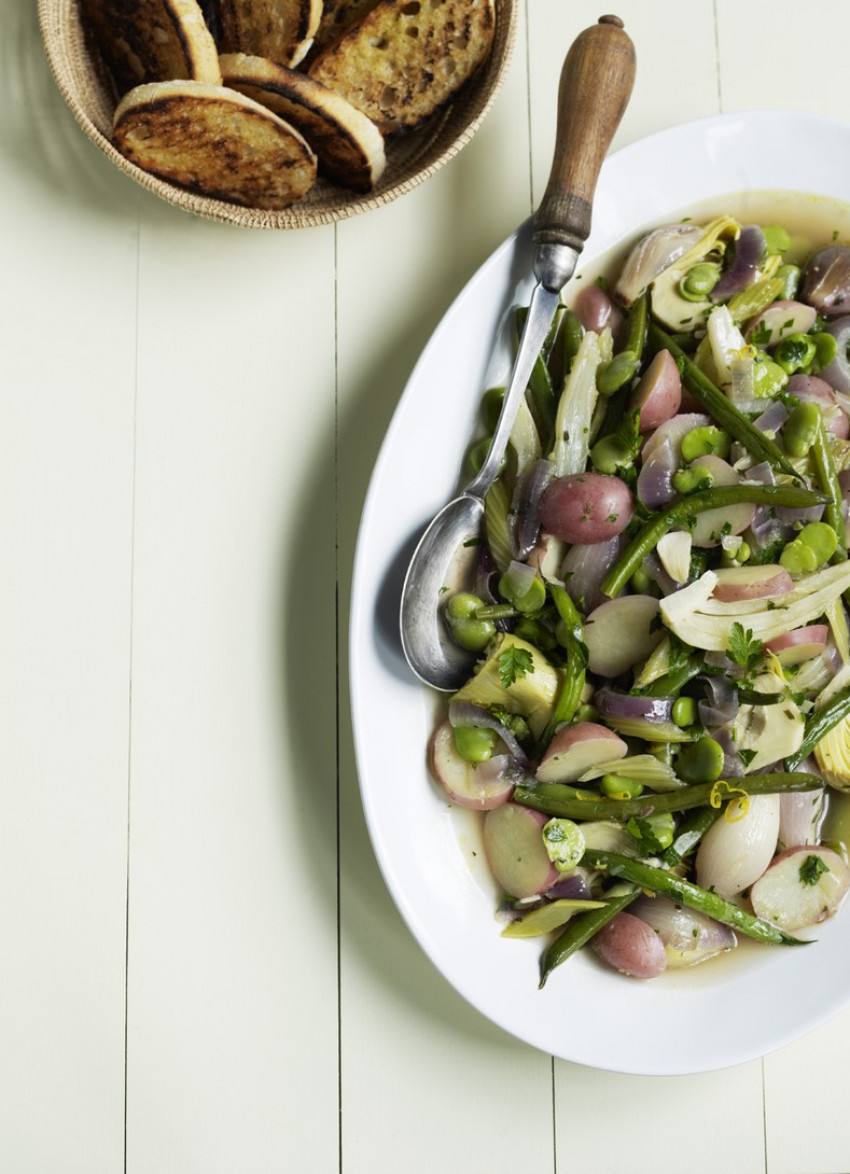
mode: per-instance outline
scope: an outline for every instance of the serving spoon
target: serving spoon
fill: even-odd
[[[451,642],[441,611],[441,597],[468,580],[483,526],[485,495],[498,475],[521,400],[560,301],[561,290],[573,274],[582,248],[590,232],[592,203],[600,168],[629,100],[635,76],[635,49],[618,16],[606,15],[576,37],[567,54],[560,77],[555,151],[549,181],[532,223],[534,290],[500,414],[485,461],[473,480],[435,516],[416,547],[403,584],[400,614],[401,644],[409,666],[421,681],[440,691],[452,692],[460,687],[470,672],[472,656]]]

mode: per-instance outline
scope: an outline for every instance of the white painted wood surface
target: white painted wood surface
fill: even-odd
[[[850,1014],[766,1059],[721,1073],[662,1081],[613,1075],[552,1061],[483,1020],[436,973],[406,930],[382,883],[361,815],[348,715],[346,645],[349,580],[360,508],[383,433],[416,357],[459,287],[534,205],[548,172],[559,65],[572,38],[602,12],[587,0],[526,0],[509,79],[471,146],[427,184],[388,207],[341,225],[294,233],[250,233],[194,220],[139,191],[83,138],[52,84],[28,0],[6,0],[0,9],[0,550],[0,925],[0,1170],[14,1174],[394,1174],[689,1170],[689,1174],[845,1174],[850,1169],[843,1068],[850,1046]],[[850,12],[841,0],[825,0],[804,14],[789,0],[623,0],[617,8],[638,48],[638,83],[615,146],[681,120],[739,108],[780,107],[843,116]]]

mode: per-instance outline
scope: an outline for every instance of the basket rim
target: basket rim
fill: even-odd
[[[71,10],[78,10],[79,0],[37,0],[37,15],[41,37],[48,64],[60,94],[83,132],[118,169],[147,191],[182,210],[215,222],[256,229],[290,229],[314,227],[340,222],[386,205],[421,185],[439,171],[469,143],[488,114],[502,86],[515,47],[518,0],[494,0],[497,28],[492,50],[479,75],[483,88],[460,93],[472,106],[472,114],[444,145],[434,148],[459,105],[454,101],[433,117],[439,120],[407,174],[403,171],[372,192],[331,199],[325,203],[311,202],[310,195],[284,209],[270,210],[248,207],[181,188],[137,166],[122,155],[94,122],[79,93],[68,55]],[[345,190],[318,180],[315,194]],[[77,44],[77,53],[89,60],[84,46]],[[424,164],[419,161],[423,154],[427,160]]]

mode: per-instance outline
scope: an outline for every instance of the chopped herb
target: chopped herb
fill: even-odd
[[[503,688],[507,689],[519,679],[531,672],[533,668],[533,660],[532,653],[527,649],[511,645],[498,655],[498,668],[500,681]]]
[[[751,670],[761,658],[763,650],[763,645],[762,641],[754,637],[751,629],[745,630],[739,622],[735,622],[732,627],[728,646],[726,650],[731,659],[746,671]]]
[[[756,756],[757,750],[751,749],[739,748],[738,753],[740,758],[745,767],[750,765]]]
[[[638,842],[644,855],[659,855],[665,848],[658,838],[651,824],[645,818],[631,817],[626,824],[626,829]]]
[[[828,866],[820,856],[813,854],[809,854],[799,868],[799,875],[801,883],[811,886],[817,884],[820,877],[823,873],[830,871]]]

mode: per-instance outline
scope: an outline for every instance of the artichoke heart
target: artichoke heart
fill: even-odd
[[[485,709],[498,704],[510,713],[524,716],[534,736],[539,738],[551,717],[560,687],[560,674],[535,646],[509,633],[504,633],[497,636],[488,648],[488,655],[478,670],[455,695],[455,700],[470,702]],[[526,668],[506,675],[503,669],[506,655],[521,664],[523,657]]]
[[[672,331],[690,331],[704,322],[713,304],[709,298],[696,301],[683,296],[680,291],[680,283],[690,269],[712,253],[723,253],[729,240],[734,241],[740,236],[741,225],[731,216],[721,216],[708,225],[699,240],[670,266],[659,274],[651,285],[653,314]]]
[[[790,694],[781,666],[774,656],[768,656],[766,670],[758,675],[753,682],[753,690],[767,694],[783,693],[783,698],[779,703],[763,705],[741,704],[735,723],[735,746],[753,754],[744,768],[744,774],[756,773],[795,753],[802,743],[805,727],[804,718]]]

